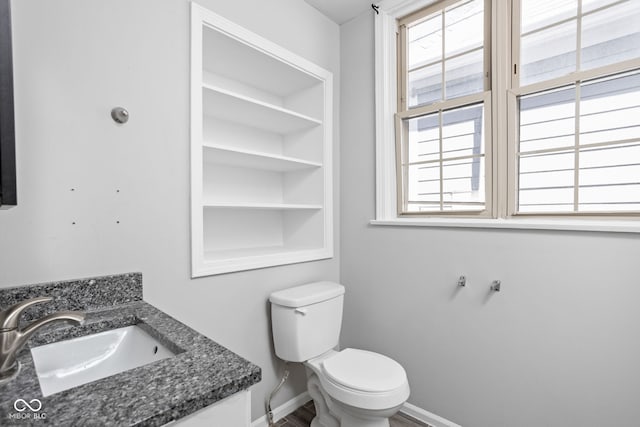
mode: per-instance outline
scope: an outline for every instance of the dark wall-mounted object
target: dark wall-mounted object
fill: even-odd
[[[16,176],[15,137],[14,110],[13,78],[12,43],[10,0],[0,0],[0,206],[6,206],[17,205]]]

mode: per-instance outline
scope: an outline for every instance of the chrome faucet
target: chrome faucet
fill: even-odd
[[[19,364],[16,360],[17,355],[21,349],[32,335],[42,327],[56,321],[70,321],[80,324],[84,323],[85,313],[77,311],[61,311],[53,313],[33,322],[21,330],[18,329],[20,316],[24,310],[34,304],[51,301],[53,297],[37,297],[14,305],[0,312],[0,383],[6,380],[13,378],[19,372]]]

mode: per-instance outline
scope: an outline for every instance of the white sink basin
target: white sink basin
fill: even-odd
[[[138,326],[134,325],[126,327],[33,348],[31,351],[43,395],[46,396],[160,360],[173,356],[175,354]]]

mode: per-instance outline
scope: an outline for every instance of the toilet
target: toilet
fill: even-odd
[[[347,348],[340,351],[334,350],[338,343],[341,326],[345,287],[334,282],[315,282],[278,291],[270,295],[273,337],[276,355],[286,361],[303,363],[307,369],[308,378],[307,387],[316,407],[316,416],[311,423],[311,427],[389,427],[389,418],[399,410],[409,397],[410,391],[406,373],[401,365],[389,357],[369,351]]]

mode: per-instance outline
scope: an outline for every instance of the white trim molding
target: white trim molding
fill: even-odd
[[[421,227],[498,229],[530,229],[565,231],[605,232],[614,233],[640,233],[640,223],[636,221],[606,220],[553,219],[530,218],[504,219],[487,219],[433,218],[420,218],[406,217],[383,220],[371,220],[369,224],[379,226],[398,226]]]
[[[412,418],[427,424],[432,427],[462,427],[462,426],[437,415],[411,404],[406,402],[403,406],[400,412]],[[309,393],[305,391],[274,409],[273,408],[274,421],[279,420],[301,407],[307,402],[311,400]],[[251,427],[268,427],[268,418],[267,414],[251,422]]]
[[[398,217],[396,171],[395,132],[395,115],[397,111],[397,37],[398,27],[397,20],[427,6],[434,4],[439,0],[384,0],[377,4],[379,13],[375,17],[375,104],[376,120],[375,124],[376,146],[376,220],[392,220]]]
[[[400,412],[410,417],[427,424],[432,427],[462,427],[462,426],[439,416],[416,406],[406,402]]]
[[[383,219],[395,218],[397,213],[395,149],[395,144],[391,143],[395,138],[395,129],[394,116],[397,111],[396,105],[397,93],[396,45],[397,19],[425,6],[435,3],[437,0],[386,0],[378,3],[378,13],[375,18],[375,100],[376,122],[376,219]]]
[[[274,419],[276,421],[284,417],[302,406],[307,402],[311,400],[309,393],[305,391],[286,402],[276,408],[272,410]],[[265,415],[255,420],[251,423],[251,427],[268,427],[268,418],[266,414]]]
[[[395,216],[395,205],[388,202],[396,199],[396,189],[394,184],[396,179],[395,164],[394,160],[395,154],[395,146],[389,142],[395,139],[394,120],[395,108],[393,108],[397,94],[396,81],[397,71],[395,67],[396,46],[394,42],[397,29],[396,20],[382,8],[379,14],[375,19],[375,102],[376,120],[375,124],[376,144],[376,218],[380,219]]]

